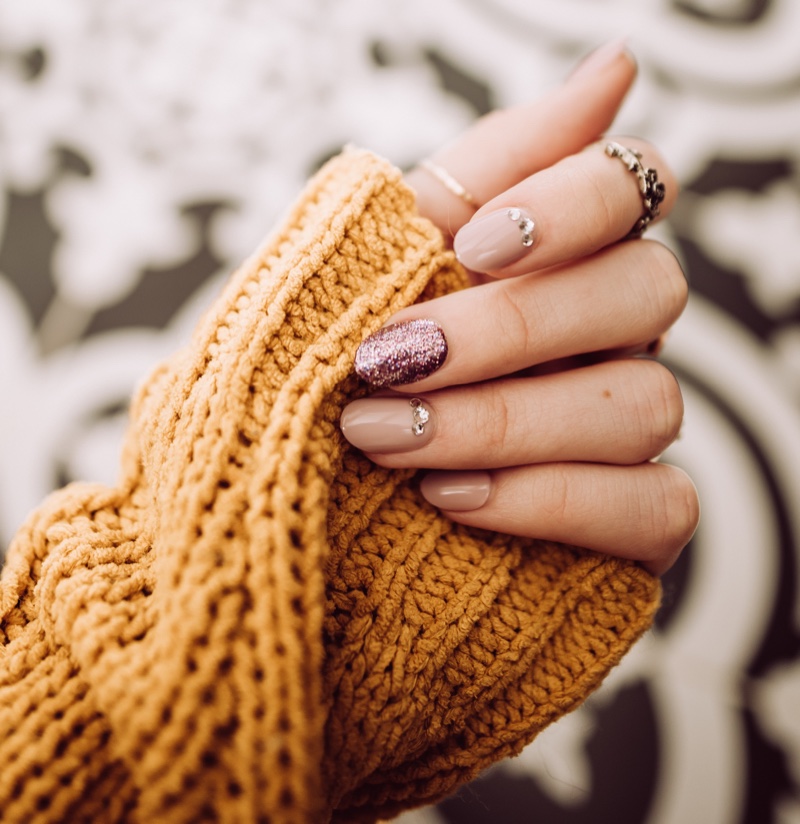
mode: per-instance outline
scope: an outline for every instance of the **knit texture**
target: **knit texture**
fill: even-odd
[[[207,822],[277,824],[374,820],[447,795],[494,760],[516,753],[546,725],[581,702],[651,622],[659,600],[659,582],[636,566],[579,549],[474,530],[452,524],[420,497],[414,472],[378,469],[343,440],[337,424],[343,405],[366,390],[351,371],[357,345],[401,307],[460,288],[465,278],[435,227],[419,216],[399,171],[364,151],[349,150],[317,173],[278,232],[234,275],[185,350],[156,370],[135,398],[117,487],[75,484],[53,495],[26,521],[10,547],[0,589],[0,807],[4,824],[51,822]]]

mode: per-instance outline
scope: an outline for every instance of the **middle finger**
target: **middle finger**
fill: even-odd
[[[686,280],[674,255],[657,242],[639,241],[615,245],[578,262],[511,279],[491,282],[407,308],[393,317],[392,322],[363,342],[356,355],[356,372],[375,386],[393,387],[405,391],[421,392],[459,384],[474,383],[511,374],[542,363],[581,354],[637,346],[657,338],[675,322],[686,304],[688,293]]]

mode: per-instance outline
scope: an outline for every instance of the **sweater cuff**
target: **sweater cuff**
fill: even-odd
[[[414,472],[378,468],[345,442],[337,425],[343,405],[367,391],[352,370],[357,345],[400,308],[466,286],[466,277],[434,226],[419,216],[399,170],[365,151],[347,150],[315,175],[279,228],[231,279],[187,346],[147,380],[134,402],[118,487],[75,485],[56,494],[32,516],[11,547],[0,591],[0,804],[8,820],[303,822],[366,820],[441,798],[494,760],[517,751],[549,723],[581,702],[651,622],[659,597],[658,582],[636,566],[582,550],[474,530],[451,523],[421,497]]]

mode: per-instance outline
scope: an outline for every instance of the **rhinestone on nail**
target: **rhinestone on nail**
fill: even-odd
[[[424,427],[430,418],[430,413],[419,398],[414,398],[409,401],[412,408],[413,423],[412,428],[413,433],[418,436],[424,434]]]
[[[507,215],[509,219],[516,223],[520,233],[521,242],[524,247],[529,247],[533,245],[534,239],[533,235],[535,226],[534,221],[518,208],[512,207],[507,210]]]

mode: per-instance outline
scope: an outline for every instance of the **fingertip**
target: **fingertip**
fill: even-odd
[[[669,512],[667,527],[661,533],[661,540],[652,544],[648,557],[641,559],[642,566],[656,576],[662,576],[676,563],[682,553],[692,540],[699,526],[701,515],[701,509],[698,491],[691,477],[682,469],[673,465],[659,464],[665,499],[669,505],[663,509]]]
[[[586,55],[571,72],[567,79],[567,83],[580,82],[587,80],[593,80],[610,69],[616,67],[627,69],[631,76],[631,82],[638,72],[638,64],[635,56],[629,47],[629,37],[626,35],[605,43]]]
[[[701,508],[699,495],[696,485],[689,475],[681,468],[673,467],[678,475],[679,496],[683,518],[678,531],[678,538],[676,542],[682,549],[691,541],[699,526],[701,515]]]
[[[585,127],[595,126],[593,133],[584,132],[584,146],[596,140],[609,129],[635,81],[638,73],[638,64],[634,55],[627,46],[625,38],[606,44],[589,55],[580,63],[562,86],[563,93],[570,99],[573,106],[593,109],[599,121],[595,120],[593,124],[586,118],[582,121]]]

